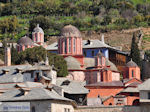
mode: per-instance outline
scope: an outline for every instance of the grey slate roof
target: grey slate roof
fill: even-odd
[[[88,45],[88,40],[83,40],[82,43],[83,48],[114,48],[110,46],[105,43],[104,43],[101,41],[97,39],[93,40],[89,40],[92,42],[89,44]],[[47,46],[46,49],[49,50],[58,50],[58,43],[56,42],[52,44]]]
[[[132,62],[132,58],[131,61],[130,61],[125,65],[128,67],[138,67],[138,66],[133,60]]]
[[[23,82],[23,74],[21,73],[17,73],[16,70],[17,68],[25,70],[26,69],[28,69],[32,66],[28,64],[29,65],[23,65],[9,66],[0,67],[0,83],[8,83],[19,82]],[[7,74],[3,74],[3,70],[6,69],[4,70],[8,69],[9,72]]]
[[[93,58],[86,58],[85,56],[84,61],[84,67],[86,68],[90,67],[94,67],[95,65],[95,59]]]
[[[106,66],[110,66],[110,69],[113,71],[118,71],[118,70],[115,64],[110,61],[110,60],[106,58]]]
[[[57,80],[56,85],[64,89],[64,92],[70,94],[85,94],[89,93],[88,89],[87,89],[84,87],[85,83],[86,82],[82,82],[72,81],[66,78],[57,78]],[[69,81],[69,84],[67,85],[62,83],[66,82],[64,81]]]
[[[17,84],[14,83],[10,84],[12,83],[8,84],[10,83],[7,84],[7,83],[4,84],[0,84],[0,90],[5,90],[15,88],[14,86]]]
[[[148,79],[142,83],[143,84],[138,85],[138,89],[141,90],[148,90],[149,92],[150,88],[150,78]]]
[[[71,56],[67,56],[69,57],[64,58],[67,63],[67,66],[69,70],[74,69],[81,69],[80,62],[75,58]]]
[[[88,68],[96,66],[95,65],[95,59],[93,58],[84,58],[84,62],[85,66],[83,67]],[[106,66],[110,66],[110,69],[113,71],[118,71],[118,70],[115,64],[114,64],[109,60],[106,58]]]
[[[18,83],[14,86],[16,87],[25,88],[34,88],[39,87],[43,87],[45,86],[41,83],[37,82],[25,82],[23,83]]]
[[[108,87],[113,86],[114,87],[115,86],[124,87],[123,83],[120,81],[114,81],[110,82],[99,82],[91,84],[85,85],[88,86],[102,86],[100,87],[106,86],[110,86]]]
[[[139,92],[138,88],[129,87],[127,88],[122,90],[120,93],[138,93]]]
[[[33,42],[29,37],[25,36],[21,38],[20,38],[18,42],[19,45],[33,45]]]
[[[58,44],[59,43],[55,42],[52,44],[47,46],[46,49],[47,50],[57,50],[58,48]]]
[[[43,88],[33,88],[25,95],[23,95],[21,90],[19,89],[18,89],[7,91],[0,96],[0,101],[25,101],[40,100],[49,100],[53,99],[57,100],[72,101],[59,95],[54,91],[53,90],[51,91],[48,90]]]
[[[142,84],[138,82],[134,82],[129,84],[127,86],[127,84],[124,86],[129,87],[136,87],[140,84]]]
[[[81,34],[79,30],[77,30],[79,29],[72,25],[68,25],[64,27],[61,31],[61,36],[66,37],[81,37]]]
[[[93,40],[90,40],[90,44],[88,44],[88,40],[83,40],[82,42],[83,48],[112,48],[110,46],[103,42],[97,39]]]
[[[34,28],[33,32],[39,32],[44,34],[44,32],[42,28],[38,26],[40,25],[38,23],[37,26]]]

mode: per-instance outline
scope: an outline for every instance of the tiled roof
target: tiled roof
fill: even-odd
[[[19,45],[33,45],[33,42],[29,37],[25,36],[21,38],[20,38],[18,42]]]
[[[25,88],[31,88],[40,87],[44,87],[42,83],[36,82],[26,82],[22,83],[18,83],[14,86],[16,87]]]
[[[106,86],[113,86],[111,87],[118,86],[116,87],[120,86],[118,87],[124,87],[123,83],[120,81],[114,81],[110,82],[99,82],[91,84],[85,85],[90,87],[91,85],[91,87],[96,86],[103,86],[101,87]]]
[[[121,93],[138,93],[139,92],[138,88],[129,87],[125,89],[120,92]]]
[[[19,73],[15,70],[18,68],[22,69],[23,70],[28,69],[32,66],[28,64],[29,65],[23,65],[9,66],[0,67],[0,83],[6,83],[19,82],[23,82],[23,74],[21,73]],[[9,73],[4,74],[3,71],[4,70],[6,70],[7,68],[8,72]]]
[[[136,87],[140,84],[142,83],[139,82],[134,82],[132,83],[124,85],[127,87]]]
[[[150,90],[150,78],[148,79],[142,83],[143,84],[138,85],[138,89],[141,90]]]
[[[68,25],[64,27],[61,31],[61,36],[66,37],[81,37],[81,34],[79,30],[77,30],[79,29],[72,25]]]
[[[130,61],[125,65],[128,67],[138,67],[138,66],[135,62],[131,60],[132,61]]]
[[[29,93],[25,94],[27,95],[24,95],[22,90],[20,89],[18,89],[7,91],[0,96],[0,101],[25,101],[40,100],[52,100],[50,99],[54,100],[53,99],[57,100],[72,101],[59,95],[54,91],[53,90],[51,91],[48,90],[43,88],[31,88],[33,89],[29,90]]]
[[[86,82],[82,82],[72,81],[66,78],[58,78],[57,81],[56,85],[59,86],[64,89],[64,92],[70,94],[85,94],[89,93],[88,89],[87,89],[84,87],[85,83]],[[68,84],[64,84],[64,82],[65,82],[68,81]]]
[[[97,39],[94,40],[89,40],[91,41],[89,45],[88,42],[88,40],[83,40],[82,43],[83,48],[113,48],[108,45]],[[49,50],[57,50],[58,48],[58,43],[56,42],[52,44],[47,46],[46,49]]]
[[[71,56],[67,56],[69,57],[64,58],[67,63],[67,67],[69,70],[72,69],[81,69],[80,62],[75,58]]]
[[[39,32],[44,34],[44,32],[42,28],[38,26],[40,25],[38,23],[37,26],[34,28],[33,32]]]

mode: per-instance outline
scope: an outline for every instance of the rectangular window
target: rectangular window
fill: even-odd
[[[69,54],[71,51],[71,38],[69,38]]]
[[[148,99],[150,99],[150,92],[148,92]]]
[[[92,56],[94,56],[94,49],[92,52]]]
[[[67,53],[67,39],[65,39],[65,48],[64,46],[65,50],[65,53]]]
[[[134,70],[132,70],[132,77],[134,77]]]
[[[99,57],[99,64],[102,65],[102,57]]]
[[[68,108],[64,108],[64,112],[70,112],[70,109]]]
[[[31,73],[31,78],[33,78],[33,73]]]
[[[84,55],[86,58],[86,51],[84,51]]]
[[[76,52],[76,39],[74,37],[74,42],[73,49],[74,47],[74,52]]]

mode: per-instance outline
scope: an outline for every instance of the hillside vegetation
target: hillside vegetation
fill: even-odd
[[[0,41],[7,40],[16,41],[20,38],[25,35],[29,35],[30,36],[32,31],[38,22],[43,29],[48,40],[52,36],[56,36],[60,34],[60,31],[62,27],[68,24],[74,25],[82,31],[93,31],[97,33],[106,33],[115,30],[129,29],[141,27],[149,27],[150,23],[150,0],[0,0],[0,37]],[[146,34],[145,39],[150,40]],[[108,42],[111,43],[113,42]]]

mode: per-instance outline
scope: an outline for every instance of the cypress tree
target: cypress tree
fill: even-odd
[[[131,49],[130,56],[135,63],[139,66],[141,66],[141,60],[140,55],[140,51],[137,44],[136,39],[135,33],[134,33],[132,38]]]

